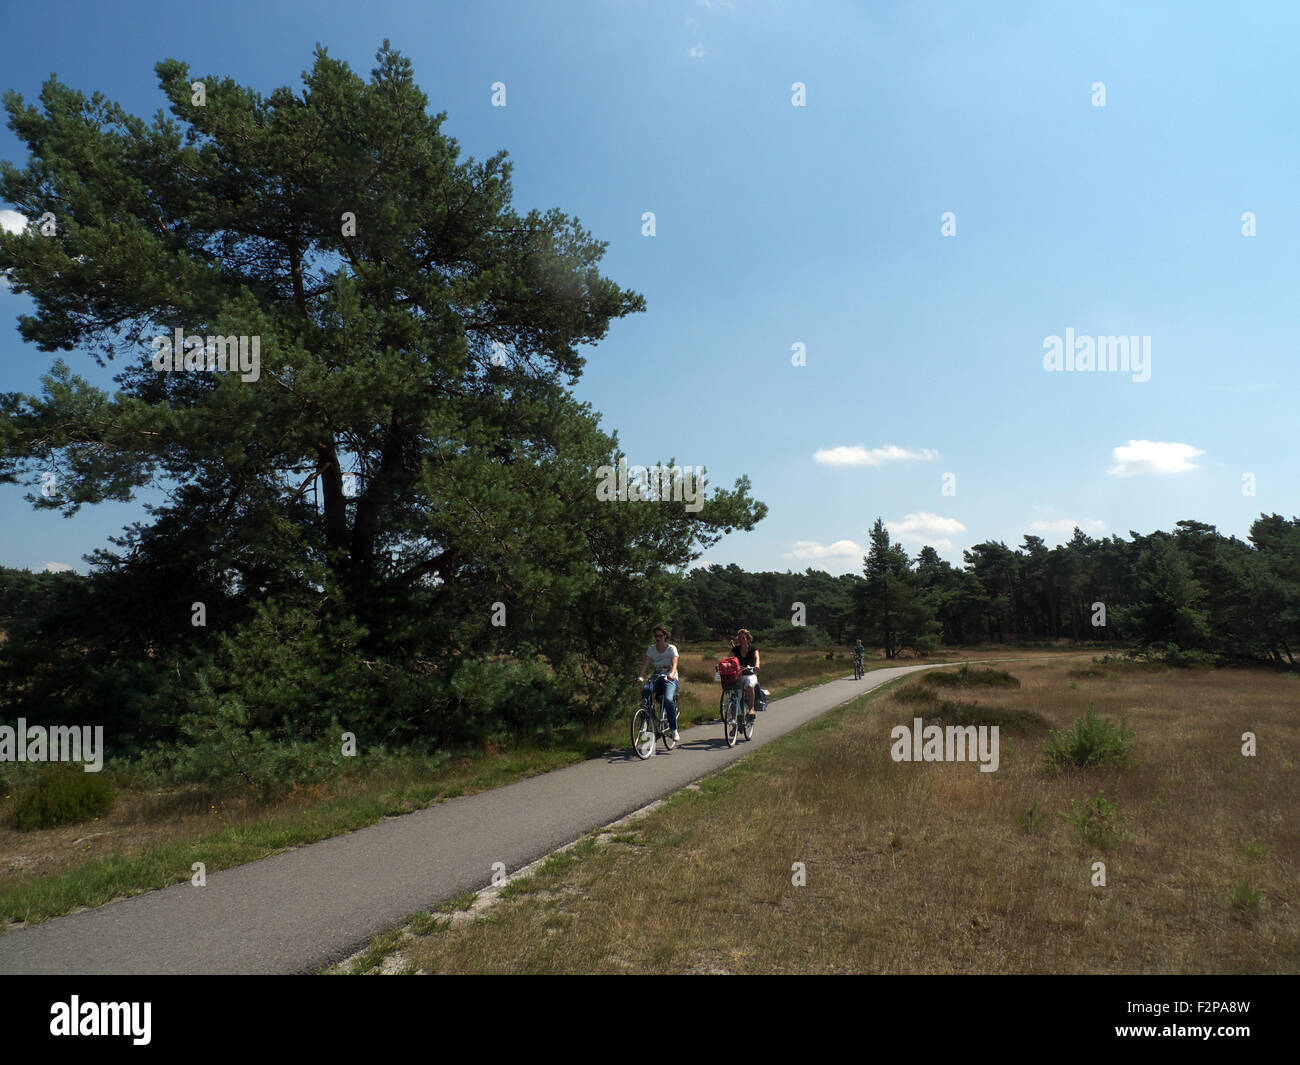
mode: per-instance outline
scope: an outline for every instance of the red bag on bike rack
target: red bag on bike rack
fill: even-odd
[[[741,665],[738,658],[731,656],[720,660],[717,664],[716,671],[722,683],[736,682],[741,676]]]

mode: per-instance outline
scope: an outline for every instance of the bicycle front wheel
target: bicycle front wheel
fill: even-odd
[[[656,740],[654,726],[654,721],[649,711],[644,707],[640,707],[634,714],[631,727],[632,744],[635,752],[642,760],[647,759],[653,754]]]
[[[734,747],[737,741],[738,727],[738,717],[739,711],[737,698],[733,695],[729,702],[723,718],[724,726],[724,737],[728,748]]]

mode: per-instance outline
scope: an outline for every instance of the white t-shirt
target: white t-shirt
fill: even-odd
[[[662,654],[657,651],[655,644],[651,644],[647,650],[646,656],[650,661],[654,671],[667,673],[671,672],[673,659],[679,655],[676,646],[668,643],[665,650]]]

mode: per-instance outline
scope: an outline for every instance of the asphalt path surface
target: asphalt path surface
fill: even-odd
[[[189,881],[0,935],[0,974],[278,974],[315,972],[358,951],[373,937],[454,895],[489,885],[497,861],[511,873],[544,855],[720,769],[838,705],[905,674],[933,666],[878,668],[860,680],[838,679],[770,703],[768,711],[759,714],[753,738],[727,749],[720,720],[681,732],[680,746],[641,762],[629,746],[574,765],[474,795],[456,798],[343,835],[207,875],[205,887],[194,887]]]

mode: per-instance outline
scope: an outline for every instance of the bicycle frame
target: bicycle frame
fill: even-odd
[[[663,694],[658,690],[658,680],[668,680],[668,673],[656,673],[646,678],[649,689],[647,695],[643,697],[642,706],[649,711],[651,711],[656,723],[656,736],[660,735],[667,730],[666,712],[663,706]]]

